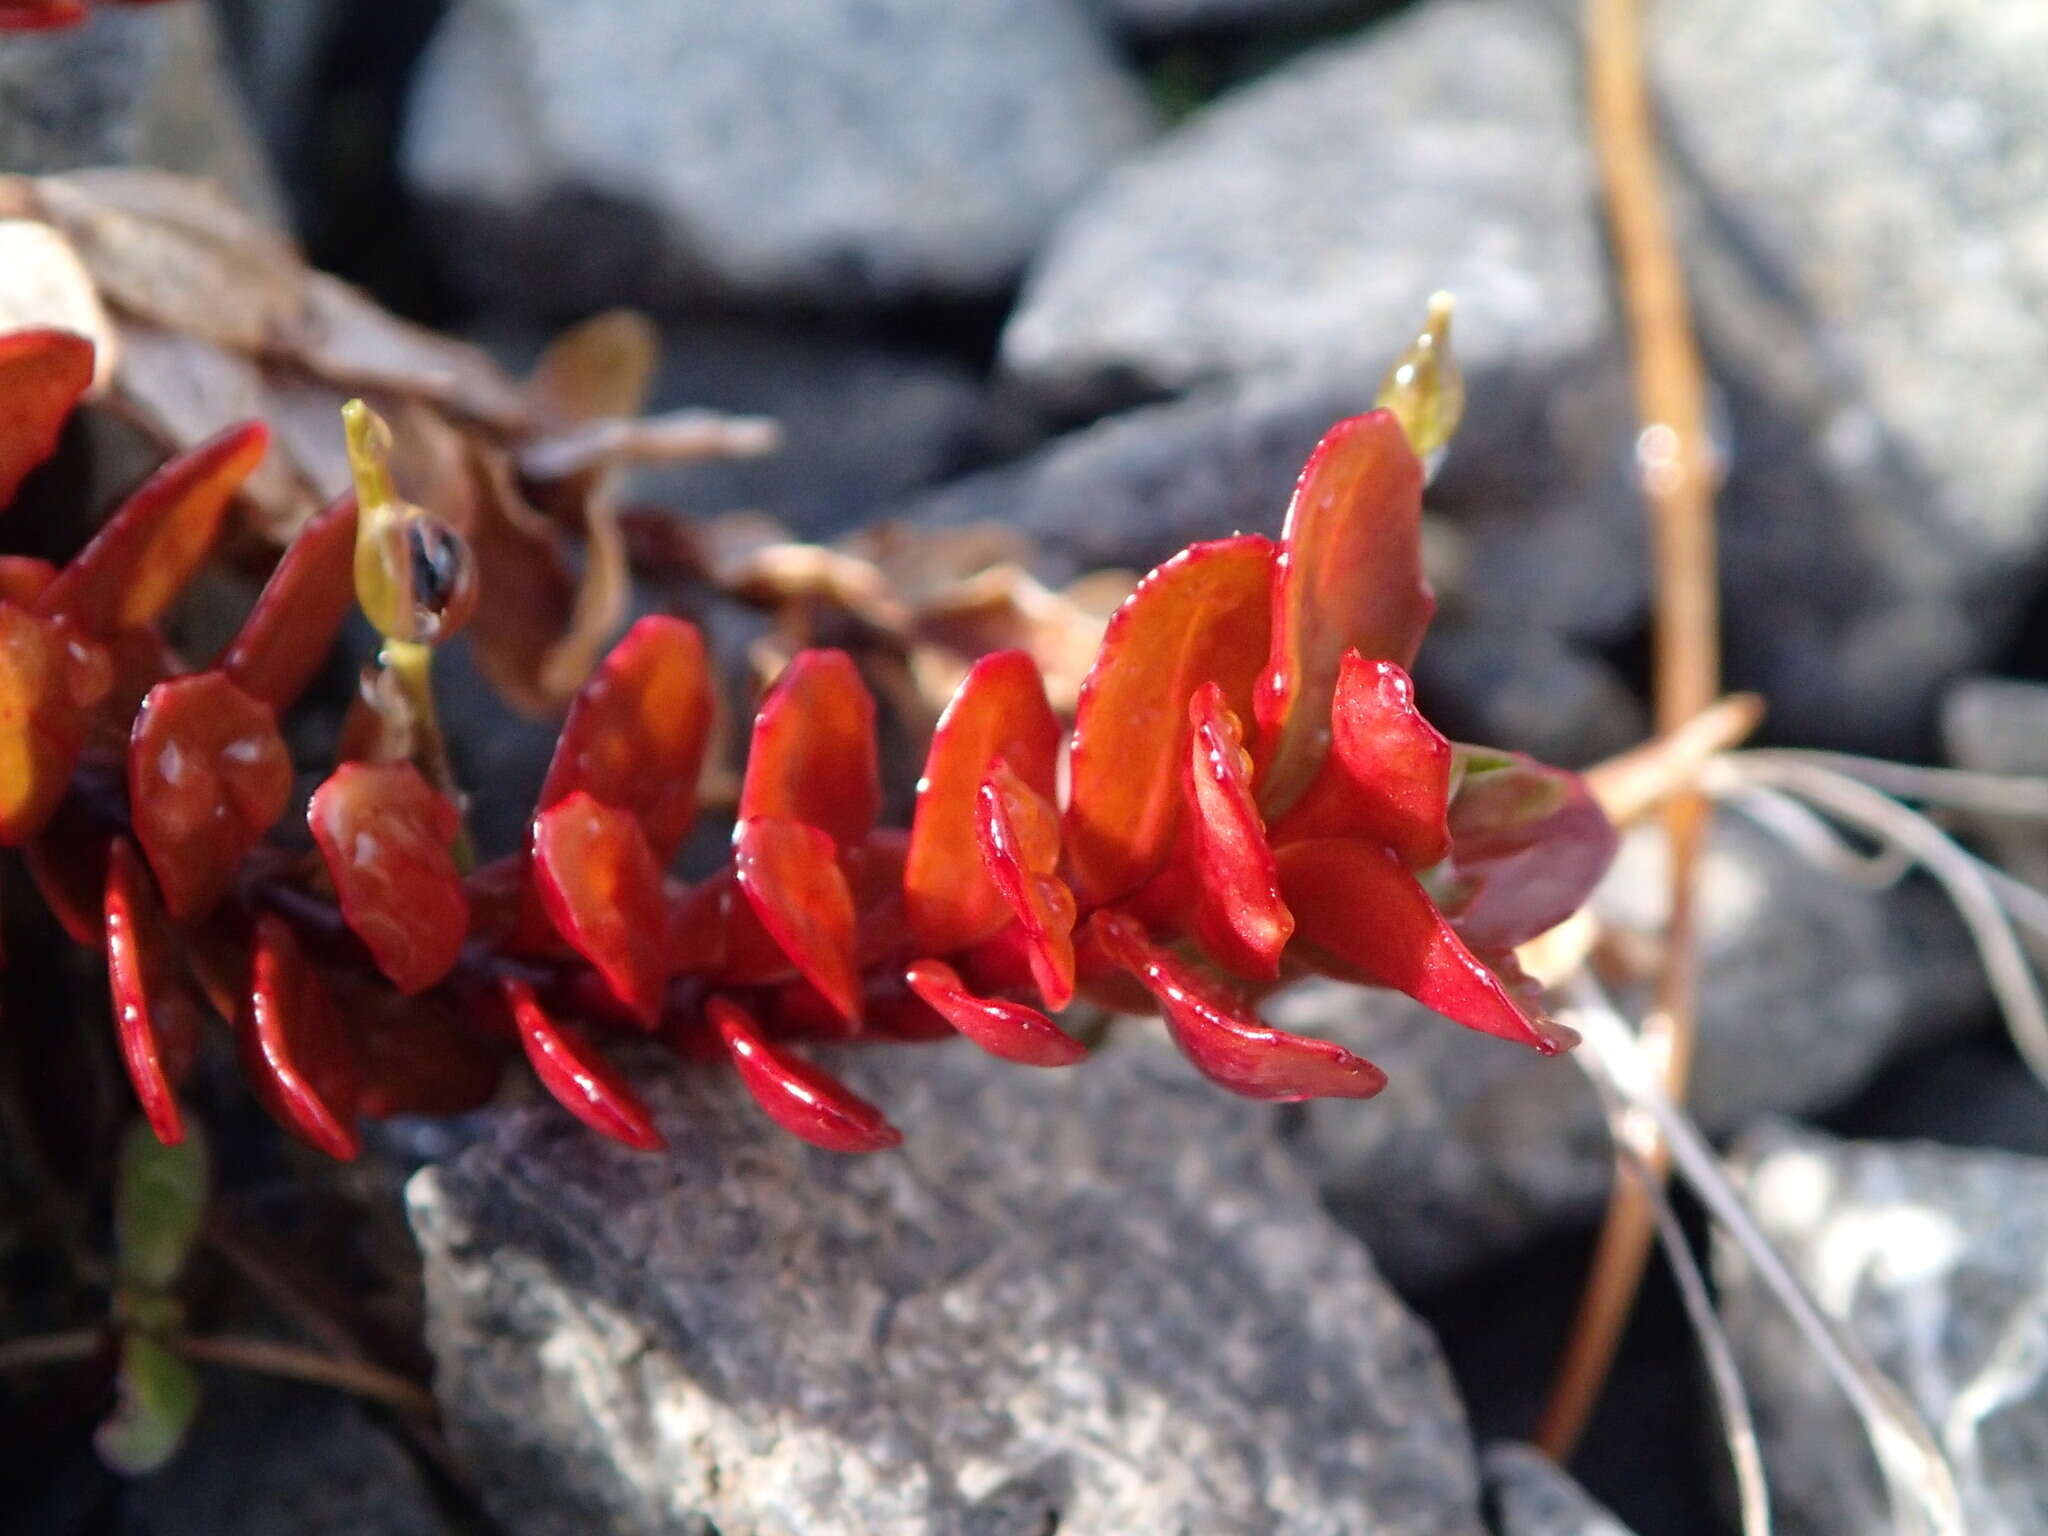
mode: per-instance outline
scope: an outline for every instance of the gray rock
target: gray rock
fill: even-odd
[[[1827,1312],[1844,1322],[1924,1415],[1955,1469],[1972,1536],[2018,1536],[2048,1528],[2048,1281],[2048,1161],[1932,1145],[1843,1142],[1791,1127],[1771,1127],[1746,1137],[1733,1158],[1753,1213]],[[1783,1536],[1821,1536],[1889,1528],[1887,1505],[1863,1433],[1823,1368],[1745,1263],[1724,1246],[1716,1250],[1723,1312],[1756,1412],[1778,1523]]]
[[[1630,1536],[1629,1530],[1588,1495],[1568,1474],[1532,1446],[1502,1441],[1486,1447],[1482,1457],[1482,1469],[1498,1536]]]
[[[628,6],[601,0],[459,0],[421,63],[402,164],[413,190],[441,211],[444,254],[479,291],[547,311],[705,292],[830,304],[991,294],[1012,279],[1049,220],[1109,162],[1145,136],[1149,111],[1094,24],[1069,0],[772,0],[737,7],[720,0],[665,0]]]
[[[1434,623],[1416,661],[1417,697],[1433,722],[1453,739],[1528,752],[1545,761],[1578,768],[1627,748],[1649,734],[1644,708],[1613,668],[1595,653],[1547,631],[1503,623],[1466,621],[1453,613]]]
[[[1939,725],[1946,757],[1956,767],[1983,773],[2048,778],[2048,684],[1976,676],[1956,683],[1944,697]],[[1977,815],[1969,820],[2003,870],[2038,889],[2048,888],[2048,833],[2039,819]],[[2048,937],[2022,927],[2020,937],[2041,963],[2048,963]]]
[[[1722,509],[1731,670],[1740,681],[1763,687],[1803,738],[1894,752],[1925,745],[1939,683],[1991,653],[2011,631],[2021,598],[2048,551],[2048,422],[2012,405],[2042,392],[2048,345],[2048,163],[2037,150],[2048,123],[2048,12],[1962,0],[1837,0],[1759,10],[1738,0],[1704,0],[1658,12],[1653,56],[1677,187],[1691,208],[1685,224],[1701,330],[1729,395],[1733,462]]]
[[[451,1439],[510,1532],[968,1533],[1478,1532],[1476,1474],[1460,1411],[1434,1343],[1378,1279],[1363,1252],[1331,1226],[1274,1137],[1271,1110],[1223,1096],[1150,1041],[1132,1041],[1069,1073],[1031,1073],[956,1047],[849,1052],[834,1059],[856,1088],[882,1101],[909,1137],[903,1151],[851,1159],[813,1152],[768,1125],[727,1074],[669,1068],[643,1084],[671,1146],[657,1157],[621,1152],[549,1108],[510,1115],[486,1141],[412,1182],[413,1219],[425,1252],[430,1337]]]
[[[1280,27],[1311,22],[1326,22],[1349,14],[1362,15],[1384,8],[1385,0],[1092,0],[1107,19],[1141,37],[1160,40],[1184,34]]]
[[[1417,1290],[1515,1250],[1544,1228],[1594,1213],[1607,1189],[1612,1158],[1596,1100],[1573,1064],[1465,1031],[1402,999],[1318,982],[1277,999],[1266,1009],[1276,1024],[1337,1039],[1385,1068],[1391,1084],[1368,1108],[1322,1101],[1292,1112],[1292,1142],[1342,1222],[1365,1238],[1382,1268],[1404,1289]],[[1694,1116],[1713,1134],[1728,1133],[1762,1113],[1816,1110],[1843,1101],[1888,1059],[1978,1021],[1987,1007],[1984,983],[1960,923],[1925,889],[1873,895],[1814,870],[1733,815],[1724,815],[1701,865],[1703,942],[1699,1045],[1690,1100]],[[1653,833],[1631,836],[1595,900],[1603,919],[1624,932],[1653,933],[1663,919],[1663,858]]]

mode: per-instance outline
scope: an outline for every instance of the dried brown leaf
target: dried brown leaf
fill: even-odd
[[[94,390],[104,389],[118,355],[118,339],[91,276],[64,236],[46,224],[30,219],[0,219],[0,331],[41,327],[59,328],[87,338],[95,347]]]

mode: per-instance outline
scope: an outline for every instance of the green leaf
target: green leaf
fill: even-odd
[[[187,1135],[177,1146],[162,1145],[144,1120],[132,1122],[122,1144],[114,1202],[115,1237],[119,1278],[124,1284],[141,1290],[164,1291],[173,1285],[185,1265],[204,1216],[208,1187],[207,1159],[204,1136],[197,1122],[187,1119]]]
[[[130,1332],[124,1339],[117,1383],[118,1400],[114,1411],[95,1429],[94,1446],[102,1462],[118,1473],[137,1477],[160,1469],[174,1456],[198,1409],[201,1389],[197,1373],[163,1346],[143,1333]]]

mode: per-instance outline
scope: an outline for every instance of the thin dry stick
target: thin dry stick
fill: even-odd
[[[438,1412],[433,1396],[417,1383],[365,1361],[340,1358],[283,1341],[254,1337],[222,1336],[208,1337],[184,1336],[171,1341],[174,1351],[189,1362],[217,1365],[334,1388],[413,1416],[431,1418]]]
[[[1638,458],[1651,517],[1656,600],[1655,706],[1659,730],[1674,731],[1712,704],[1719,690],[1713,458],[1705,427],[1705,387],[1682,272],[1662,199],[1637,0],[1588,0],[1585,10],[1589,105],[1630,339],[1639,421]],[[1536,1438],[1558,1462],[1567,1461],[1599,1396],[1641,1281],[1654,1229],[1653,1208],[1635,1181],[1617,1178],[1577,1319]],[[1664,813],[1670,856],[1670,918],[1655,1011],[1643,1022],[1644,1041],[1673,1101],[1683,1101],[1692,1062],[1697,980],[1693,872],[1707,825],[1707,802],[1694,791],[1669,799]],[[1648,1161],[1661,1176],[1666,1155],[1653,1148]]]
[[[0,1343],[0,1374],[55,1365],[76,1363],[91,1357],[103,1347],[108,1336],[103,1329],[83,1329],[62,1333],[25,1336]]]

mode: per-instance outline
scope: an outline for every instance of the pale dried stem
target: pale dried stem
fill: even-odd
[[[1740,693],[1722,697],[1678,726],[1587,769],[1584,774],[1589,790],[1612,822],[1621,827],[1632,825],[1676,796],[1694,789],[1699,771],[1709,759],[1742,744],[1762,721],[1765,704],[1756,694]]]
[[[409,1379],[359,1359],[344,1359],[283,1341],[254,1337],[224,1336],[183,1336],[170,1341],[174,1352],[191,1363],[217,1365],[336,1389],[412,1416],[432,1419],[438,1410],[431,1393]]]

